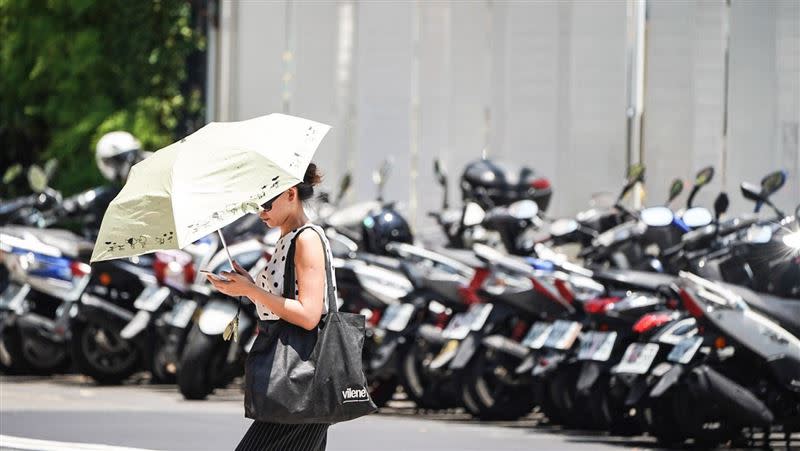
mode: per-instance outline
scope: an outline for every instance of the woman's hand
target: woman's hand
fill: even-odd
[[[254,279],[252,277],[248,272],[248,271],[241,266],[237,261],[233,260],[233,268],[236,272],[237,273],[247,278],[251,283],[255,283]]]
[[[246,296],[249,291],[255,284],[249,276],[246,277],[237,273],[228,271],[224,271],[219,274],[229,279],[225,281],[216,278],[210,275],[205,276],[216,289],[224,294],[235,297],[240,296]]]

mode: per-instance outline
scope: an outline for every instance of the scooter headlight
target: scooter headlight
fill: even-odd
[[[782,239],[783,243],[797,252],[800,252],[800,231],[796,231],[791,233],[784,235]]]

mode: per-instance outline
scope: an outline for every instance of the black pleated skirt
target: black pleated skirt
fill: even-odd
[[[326,449],[328,424],[283,424],[254,421],[234,451],[322,451]]]

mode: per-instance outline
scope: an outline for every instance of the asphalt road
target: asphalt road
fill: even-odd
[[[0,450],[38,449],[120,451],[119,447],[152,450],[232,450],[251,422],[243,417],[242,396],[239,387],[221,390],[206,401],[184,401],[175,386],[159,386],[133,382],[124,386],[100,387],[81,376],[63,376],[43,378],[0,376]],[[333,426],[329,431],[328,451],[386,450],[600,450],[653,449],[654,443],[650,438],[624,438],[562,430],[538,424],[537,415],[511,423],[477,423],[460,412],[430,413],[416,411],[409,403],[397,401],[379,414]]]

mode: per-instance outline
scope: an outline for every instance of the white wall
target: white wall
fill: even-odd
[[[230,121],[282,110],[334,125],[316,158],[326,172],[329,187],[349,168],[356,177],[351,201],[375,197],[370,175],[385,157],[392,156],[396,167],[387,187],[387,198],[403,201],[419,226],[430,226],[424,213],[441,206],[441,191],[433,180],[432,160],[441,155],[451,174],[451,200],[458,204],[457,176],[465,163],[479,157],[485,147],[490,156],[527,163],[552,180],[555,192],[550,212],[556,215],[570,214],[585,207],[592,192],[618,191],[626,164],[626,2],[618,1],[545,0],[533,2],[360,1],[317,1],[294,2],[241,1],[225,3],[232,15],[223,25],[232,37],[219,51],[228,52],[231,68],[226,99],[217,99],[218,110],[228,103]],[[688,1],[649,0],[643,153],[648,169],[648,203],[662,203],[670,180],[678,175],[689,182],[697,169],[712,163],[717,169],[716,181],[697,200],[708,205],[725,180],[734,211],[749,207],[737,193],[740,180],[758,181],[769,170],[783,168],[790,171],[790,183],[775,199],[788,209],[800,200],[798,127],[800,112],[800,3],[789,1],[733,1],[729,16],[724,0]],[[723,152],[724,56],[726,24],[730,23],[730,73],[727,153]],[[355,24],[351,34],[342,31],[340,16],[349,6]],[[345,58],[340,50],[352,38],[351,55]],[[341,81],[342,63],[350,76],[346,84]]]

